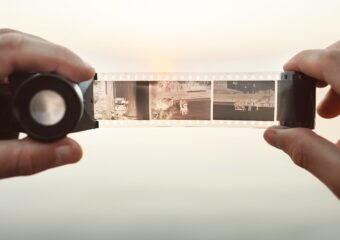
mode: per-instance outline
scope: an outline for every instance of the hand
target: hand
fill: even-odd
[[[306,169],[318,178],[332,190],[335,195],[340,199],[340,140],[335,144],[325,139],[308,129],[296,128],[298,129],[279,129],[274,127],[266,130],[264,134],[264,138],[269,144],[282,150],[288,154],[297,165]],[[317,79],[317,87],[323,87],[330,85],[330,89],[326,96],[320,104],[317,109],[319,115],[325,118],[332,118],[337,117],[340,113],[340,41],[323,50],[310,50],[304,51],[298,54],[285,64],[284,69],[288,71],[298,71]]]
[[[38,37],[24,33],[8,29],[0,29],[0,82],[6,82],[8,77],[13,71],[18,70],[34,72],[56,72],[64,76],[73,81],[79,81],[91,79],[95,73],[94,69],[69,50],[65,48],[47,41]],[[51,168],[67,164],[74,163],[80,160],[82,155],[82,151],[79,145],[74,141],[68,138],[52,143],[40,143],[28,138],[20,140],[12,140],[0,141],[0,178],[5,178],[24,175],[29,175]]]

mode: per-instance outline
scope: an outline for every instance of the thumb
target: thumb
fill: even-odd
[[[312,130],[300,128],[292,129],[286,129],[270,128],[265,131],[264,136],[265,140],[271,145],[280,149],[287,153],[297,165],[307,170],[317,177],[325,184],[340,198],[340,149],[336,145],[316,134]]]
[[[0,179],[17,176],[31,175],[45,170],[63,165],[78,162],[82,155],[81,147],[74,141],[68,138],[52,143],[40,143],[28,138],[21,140],[0,141]]]

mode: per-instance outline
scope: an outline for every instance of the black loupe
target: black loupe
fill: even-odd
[[[68,133],[74,130],[82,116],[84,110],[83,97],[82,91],[78,85],[58,75],[45,73],[41,74],[34,74],[23,82],[15,89],[13,97],[13,104],[12,108],[14,117],[24,131],[30,136],[38,140],[45,141],[51,141],[59,139],[63,137]]]

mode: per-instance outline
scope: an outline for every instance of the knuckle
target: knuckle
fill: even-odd
[[[324,50],[322,55],[322,59],[325,64],[325,66],[329,65],[338,64],[340,61],[340,51],[338,50],[330,49],[328,50]]]
[[[8,28],[0,28],[0,35],[10,33],[16,32],[18,31]]]
[[[25,38],[22,34],[14,32],[10,32],[12,33],[8,33],[1,35],[0,36],[0,50],[16,50],[21,48],[24,43],[25,39]]]
[[[313,50],[309,49],[305,49],[307,50],[304,50],[300,52],[296,55],[296,58],[301,59],[299,58],[303,58],[311,53]]]
[[[17,155],[17,162],[16,171],[17,175],[21,176],[25,176],[34,174],[36,171],[34,164],[33,165],[34,160],[32,155],[28,153],[25,149],[20,149]]]
[[[288,152],[295,164],[303,168],[305,168],[306,161],[305,159],[305,155],[304,153],[306,149],[306,145],[304,141],[302,139],[298,138],[289,146]]]
[[[294,55],[292,59],[289,61],[292,65],[292,63],[295,65],[299,65],[299,64],[306,56],[310,55],[310,54],[312,50],[305,50],[301,51]]]
[[[62,55],[66,57],[72,57],[73,55],[72,51],[66,47],[64,46],[55,44],[55,48],[57,52],[61,55]]]
[[[306,137],[312,135],[316,134],[315,133],[306,129],[296,129],[294,133],[291,136],[291,138],[286,149],[286,151],[290,156],[291,157],[295,164],[303,168],[308,169],[308,166],[307,151],[309,151],[309,144]]]
[[[304,50],[297,54],[300,55],[304,55],[308,54],[313,50],[307,49]]]
[[[53,153],[48,156],[44,161],[42,161],[41,152],[32,152],[32,149],[28,146],[18,150],[16,154],[16,158],[17,162],[15,171],[17,176],[26,176],[35,174],[49,168],[49,166],[51,163],[50,159],[55,159],[56,157]]]

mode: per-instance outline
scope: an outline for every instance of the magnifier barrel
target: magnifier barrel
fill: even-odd
[[[0,85],[0,98],[1,102],[0,109],[1,118],[0,123],[0,138],[4,139],[15,138],[18,136],[18,132],[24,132],[34,139],[41,141],[52,141],[60,139],[66,136],[69,132],[80,131],[95,128],[99,125],[93,118],[93,102],[92,98],[93,94],[93,80],[89,80],[79,84],[73,82],[59,75],[51,73],[28,73],[16,72],[9,77],[9,84],[4,85]]]

